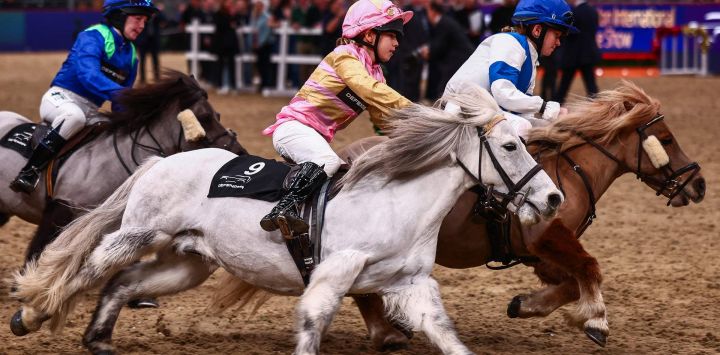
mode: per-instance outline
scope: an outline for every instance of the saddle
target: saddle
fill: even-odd
[[[49,162],[46,169],[46,190],[49,198],[53,198],[53,192],[59,170],[63,163],[76,151],[81,147],[94,139],[107,130],[108,122],[97,122],[85,127],[68,141],[66,143],[54,159]],[[44,124],[30,123],[23,123],[10,130],[0,141],[0,146],[13,150],[17,152],[27,159],[31,156],[32,152],[51,128],[50,126]]]
[[[241,197],[273,202],[280,200],[292,179],[297,172],[299,166],[251,155],[245,155],[234,158],[221,167],[213,177],[207,198],[232,197]],[[321,260],[321,234],[324,222],[324,213],[326,204],[341,190],[341,186],[337,183],[348,170],[348,166],[341,166],[340,170],[331,178],[327,180],[319,189],[300,206],[301,214],[310,227],[309,233],[292,233],[292,235],[284,235],[287,247],[307,287],[310,276],[315,267]]]

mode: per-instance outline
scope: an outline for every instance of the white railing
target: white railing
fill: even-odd
[[[691,27],[685,26],[677,33],[660,38],[660,71],[661,75],[701,75],[703,76],[708,74],[708,59],[709,37],[705,29],[698,27]]]
[[[287,66],[291,64],[301,64],[316,65],[320,63],[323,58],[319,55],[309,55],[289,54],[289,37],[301,35],[310,36],[322,36],[322,29],[318,28],[309,29],[303,28],[296,30],[289,26],[288,21],[283,21],[273,32],[279,36],[279,52],[271,56],[271,62],[277,64],[276,85],[275,89],[267,89],[263,91],[263,96],[293,96],[298,88],[290,88],[286,86]],[[200,34],[213,34],[215,29],[214,25],[202,24],[195,18],[190,25],[186,26],[185,31],[190,34],[190,50],[186,53],[186,57],[190,62],[190,72],[197,77],[199,72],[199,62],[206,61],[216,61],[217,57],[211,53],[200,50]],[[255,63],[256,59],[255,55],[247,53],[242,53],[235,56],[235,77],[236,87],[240,90],[250,89],[244,85],[243,63]],[[238,34],[244,43],[245,35],[254,33],[254,29],[249,26],[236,29]]]

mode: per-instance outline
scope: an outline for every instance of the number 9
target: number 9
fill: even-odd
[[[259,172],[265,167],[265,163],[263,162],[259,162],[252,165],[247,169],[249,170],[244,171],[243,174],[248,175],[253,175]]]

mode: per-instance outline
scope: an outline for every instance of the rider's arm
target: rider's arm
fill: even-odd
[[[542,109],[542,119],[555,119],[559,113],[560,105],[555,102],[545,102],[541,97],[529,95],[519,90],[516,86],[519,80],[523,64],[526,59],[525,51],[520,43],[510,35],[505,35],[496,37],[491,45],[489,74],[490,92],[501,107],[508,111],[520,113],[539,113]]]
[[[335,71],[344,83],[364,101],[369,105],[368,109],[372,123],[382,130],[386,127],[385,119],[390,113],[392,109],[398,109],[409,105],[411,102],[389,86],[373,78],[358,59],[349,53],[340,53],[334,61]]]
[[[79,34],[76,42],[74,48],[77,52],[77,68],[83,68],[76,73],[81,84],[89,91],[93,94],[106,100],[111,100],[116,93],[124,87],[114,82],[105,76],[101,71],[101,62],[102,58],[105,54],[104,49],[104,40],[101,34],[97,31],[84,31]]]

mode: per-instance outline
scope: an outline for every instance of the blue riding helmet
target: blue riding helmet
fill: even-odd
[[[115,12],[119,11],[126,15],[144,15],[150,17],[160,11],[153,5],[152,0],[105,0],[103,7],[103,16],[107,17]]]
[[[573,25],[574,21],[574,16],[568,4],[563,0],[520,0],[512,17],[512,22],[515,24],[525,25],[544,24],[549,27],[563,31],[565,33],[577,33],[580,31]]]

